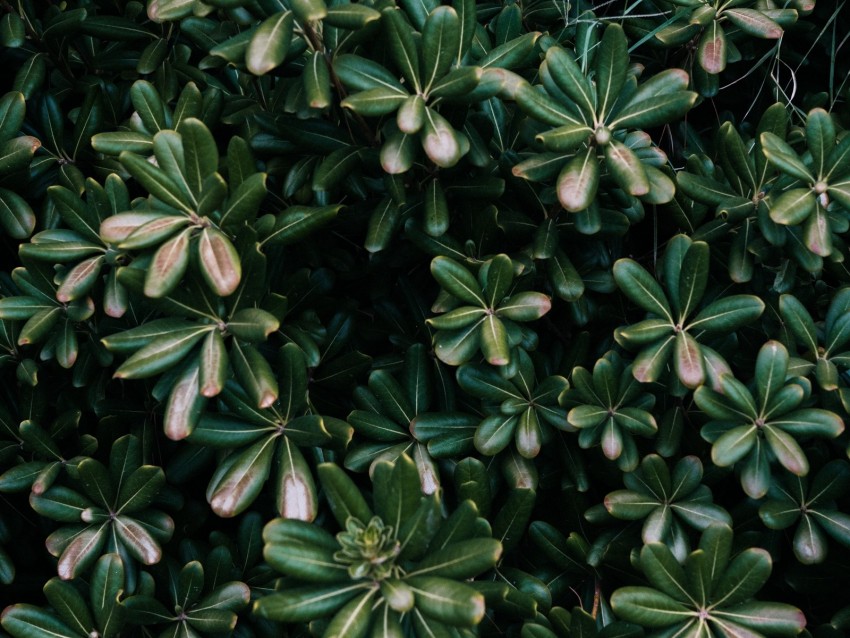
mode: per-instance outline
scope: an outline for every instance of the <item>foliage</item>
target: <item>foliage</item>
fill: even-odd
[[[850,588],[850,442],[844,426],[850,404],[850,253],[850,76],[846,4],[795,0],[486,1],[460,0],[0,0],[0,55],[9,73],[0,93],[0,586],[0,634],[17,638],[116,636],[574,637],[835,636],[850,630],[850,608],[837,592]]]

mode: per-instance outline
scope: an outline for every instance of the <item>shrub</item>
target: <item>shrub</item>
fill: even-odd
[[[479,635],[536,638],[839,636],[850,628],[847,564],[850,559],[850,466],[844,421],[850,409],[850,280],[845,264],[850,218],[849,14],[843,4],[802,0],[637,0],[633,2],[420,0],[1,0],[0,41],[8,78],[0,95],[0,238],[5,249],[0,280],[0,570],[1,634],[15,638],[220,635],[457,638]]]

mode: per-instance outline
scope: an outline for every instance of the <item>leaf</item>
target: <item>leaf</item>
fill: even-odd
[[[133,514],[150,506],[159,492],[165,486],[165,475],[162,468],[150,465],[146,465],[138,468],[130,474],[122,485],[117,499],[118,509],[116,513]]]
[[[513,69],[521,65],[533,52],[541,33],[535,31],[520,35],[492,49],[476,62],[480,67],[485,68]]]
[[[163,102],[156,89],[151,83],[144,80],[138,80],[130,87],[130,97],[133,105],[148,133],[152,134],[169,128],[164,108]]]
[[[710,75],[716,75],[722,72],[726,67],[728,56],[728,46],[725,32],[722,26],[718,20],[712,20],[703,31],[698,44],[697,53],[697,58],[700,66]]]
[[[57,574],[64,580],[70,580],[87,571],[90,566],[96,561],[107,538],[106,525],[87,527],[79,531],[61,553],[57,567]]]
[[[789,294],[785,294],[780,296],[780,314],[800,344],[802,344],[811,352],[817,352],[817,335],[813,319],[800,301],[795,297]]]
[[[0,225],[7,234],[14,239],[25,239],[30,236],[35,228],[36,222],[35,215],[26,200],[16,193],[0,187]]]
[[[762,150],[767,159],[775,168],[806,183],[814,183],[816,179],[809,169],[799,158],[791,146],[777,135],[769,131],[765,131],[759,136]]]
[[[769,39],[777,39],[782,37],[783,31],[782,27],[773,20],[768,17],[764,12],[754,9],[742,8],[729,8],[724,11],[724,15],[729,21],[740,29],[745,33],[754,37]]]
[[[147,297],[156,298],[161,298],[166,296],[176,288],[181,281],[188,267],[189,255],[189,241],[193,229],[187,228],[161,245],[154,254],[153,258],[148,268],[144,285],[144,293]]]
[[[485,609],[484,596],[465,583],[433,576],[417,576],[407,578],[406,582],[414,592],[416,607],[419,611],[431,618],[455,626],[470,627],[478,624],[484,616]]]
[[[466,152],[463,148],[464,138],[453,128],[449,122],[433,109],[426,107],[424,115],[422,143],[422,147],[429,159],[441,168],[449,168],[455,165]]]
[[[242,181],[230,195],[222,211],[218,222],[221,229],[226,232],[231,233],[237,232],[244,222],[255,216],[267,192],[266,183],[267,175],[263,173],[253,173]]]
[[[218,479],[214,488],[208,496],[208,500],[213,511],[219,516],[226,518],[234,517],[246,509],[257,497],[270,473],[276,437],[268,435],[235,456]]]
[[[179,187],[164,171],[155,167],[144,158],[129,151],[122,151],[119,156],[119,160],[131,175],[152,195],[173,208],[189,213],[193,212],[189,202],[186,196]]]
[[[358,91],[367,91],[379,88],[395,93],[407,95],[405,88],[392,73],[375,61],[352,54],[342,54],[334,57],[333,64],[334,71],[345,86]]]
[[[255,75],[261,76],[280,65],[285,59],[292,36],[294,19],[292,11],[282,11],[269,17],[258,26],[251,38],[245,53],[245,63],[249,72]]]
[[[178,128],[182,141],[186,178],[192,193],[196,198],[200,198],[202,186],[206,178],[218,170],[219,156],[216,143],[208,128],[202,121],[191,117],[181,121]]]
[[[722,467],[728,466],[733,464],[747,455],[756,443],[757,435],[757,428],[753,425],[741,425],[730,430],[717,439],[713,445],[711,454],[713,463]]]
[[[478,283],[465,267],[450,258],[440,256],[433,259],[431,263],[431,273],[443,289],[450,294],[467,303],[486,308],[487,304],[482,290]]]
[[[367,586],[364,582],[342,587],[338,584],[315,586],[305,586],[264,596],[255,602],[253,610],[258,617],[283,622],[302,622],[324,617],[334,612],[355,596]]]
[[[733,295],[717,300],[708,305],[693,318],[686,327],[688,331],[692,332],[696,329],[714,332],[730,332],[738,329],[754,321],[761,316],[765,307],[764,302],[757,297],[750,295]]]
[[[234,340],[230,353],[231,366],[237,379],[255,406],[259,408],[268,408],[277,400],[279,392],[277,381],[268,362],[253,345]]]
[[[584,152],[579,152],[561,171],[558,177],[556,188],[559,201],[564,208],[571,212],[583,211],[589,207],[595,198],[599,182],[599,166],[596,156],[596,151],[594,145],[589,145]]]
[[[363,593],[349,602],[333,616],[323,635],[328,638],[363,638],[368,631],[372,621],[371,614],[374,603],[372,599],[377,591],[371,590]]]
[[[27,167],[30,163],[36,150],[41,147],[41,143],[38,139],[28,136],[20,136],[4,141],[0,145],[0,175],[9,174]]]
[[[275,497],[278,513],[283,517],[308,521],[314,520],[318,512],[318,501],[316,488],[307,462],[300,450],[288,439],[291,437],[283,437],[277,448],[277,453],[275,475]]]
[[[599,45],[595,60],[597,97],[597,112],[599,119],[604,121],[612,111],[615,103],[625,83],[629,59],[627,38],[621,26],[616,23],[611,23],[606,27]]]
[[[352,516],[365,524],[372,518],[373,514],[354,483],[337,465],[330,463],[322,463],[317,466],[317,473],[329,506],[334,516],[341,527],[345,528],[348,517]]]
[[[640,553],[640,566],[648,580],[661,592],[680,602],[693,604],[695,603],[689,590],[689,585],[685,570],[679,564],[670,549],[661,542],[652,542],[644,545]]]
[[[200,271],[205,281],[216,294],[222,297],[230,296],[238,287],[242,276],[239,254],[227,236],[213,228],[209,227],[203,229],[199,235],[197,240]]]
[[[426,20],[422,33],[422,80],[424,91],[428,93],[435,82],[447,72],[453,62],[460,44],[461,23],[457,13],[451,6],[441,6],[430,12]]]
[[[112,526],[129,554],[145,565],[152,565],[158,563],[162,557],[162,551],[157,540],[150,531],[134,519],[124,516],[116,517]]]
[[[418,93],[422,90],[419,60],[419,53],[414,38],[412,29],[402,16],[402,12],[396,8],[387,8],[382,11],[382,23],[387,39],[390,54],[394,63],[398,68],[408,84]]]
[[[668,301],[657,281],[641,266],[636,262],[630,259],[620,259],[614,264],[613,271],[614,279],[621,291],[631,300],[646,311],[674,323]]]
[[[92,609],[95,620],[102,637],[107,638],[117,636],[124,623],[125,612],[118,602],[119,597],[123,590],[125,573],[124,567],[121,557],[115,553],[103,555],[96,563],[92,573],[90,584],[90,597],[92,601]]]
[[[163,334],[153,339],[124,362],[113,375],[117,378],[144,378],[156,375],[170,368],[182,359],[206,333],[212,330],[212,326],[199,326],[172,334]],[[159,324],[156,329],[163,327],[167,324]]]
[[[552,46],[547,50],[545,60],[552,77],[559,88],[576,103],[585,118],[592,118],[596,111],[596,95],[587,79],[576,62],[572,53],[558,46]]]
[[[786,191],[770,203],[770,217],[774,222],[784,225],[797,225],[806,220],[815,210],[817,203],[815,196],[809,188],[794,188]]]
[[[681,119],[694,105],[698,98],[698,94],[690,91],[675,91],[675,92],[654,96],[644,100],[638,100],[634,98],[617,113],[615,118],[610,124],[610,128],[625,129],[646,129],[658,126]]]
[[[754,594],[760,590],[769,577],[772,567],[771,558],[767,551],[760,548],[749,548],[740,553],[730,562],[723,575],[714,587],[712,600],[717,607],[726,608],[749,600]]]
[[[621,619],[638,624],[644,627],[655,628],[667,627],[676,623],[685,622],[689,619],[691,612],[688,608],[666,594],[646,587],[622,587],[613,592],[610,602],[613,610]]]
[[[8,607],[4,610],[0,620],[4,629],[16,638],[25,636],[33,638],[77,638],[78,634],[73,629],[50,613],[34,605],[19,603]]]
[[[651,190],[647,175],[638,157],[627,146],[613,139],[605,147],[606,166],[614,180],[630,195],[639,196],[645,195]]]

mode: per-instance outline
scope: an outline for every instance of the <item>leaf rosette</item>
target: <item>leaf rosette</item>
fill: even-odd
[[[264,555],[268,564],[300,585],[263,596],[254,603],[254,613],[264,618],[294,623],[326,618],[324,637],[362,637],[381,627],[395,635],[413,635],[424,638],[438,632],[450,633],[451,628],[473,628],[482,620],[485,610],[485,597],[467,581],[494,567],[501,555],[502,543],[490,537],[490,526],[480,519],[471,501],[463,501],[447,519],[441,519],[439,493],[424,496],[414,462],[404,454],[393,463],[381,462],[376,466],[373,478],[375,511],[367,504],[355,483],[337,466],[326,462],[317,468],[322,488],[341,531],[335,536],[318,526],[292,520],[275,519],[264,527]]]
[[[694,392],[695,403],[712,420],[702,427],[701,436],[712,444],[711,459],[716,466],[725,467],[739,464],[741,486],[751,498],[761,498],[767,493],[772,480],[771,471],[777,463],[796,476],[806,476],[809,471],[809,462],[799,442],[811,438],[836,438],[844,429],[844,423],[838,414],[824,409],[804,407],[804,403],[811,393],[811,384],[806,378],[789,376],[789,357],[787,349],[778,341],[769,341],[759,350],[755,370],[755,393],[731,375],[721,375],[719,392],[703,385]]]
[[[707,528],[700,538],[698,549],[690,553],[681,566],[667,546],[661,543],[645,544],[640,553],[639,564],[651,587],[631,586],[618,589],[611,595],[611,607],[618,617],[651,630],[653,636],[691,635],[754,636],[797,636],[807,624],[803,612],[789,604],[759,601],[752,598],[766,583],[772,570],[772,562],[769,552],[760,548],[750,548],[732,556],[732,529],[725,525],[716,524]]]
[[[510,367],[517,351],[523,347],[526,336],[520,324],[538,319],[551,310],[551,297],[534,291],[514,292],[514,264],[508,255],[500,254],[484,262],[479,268],[477,278],[463,265],[448,257],[435,257],[431,263],[431,272],[445,293],[435,305],[435,311],[445,310],[440,316],[427,319],[426,324],[435,330],[433,338],[435,354],[442,362],[456,366],[471,360],[479,350],[490,365]]]

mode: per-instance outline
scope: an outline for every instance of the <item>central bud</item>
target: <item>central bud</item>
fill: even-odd
[[[336,538],[342,548],[333,555],[337,562],[348,565],[348,573],[352,579],[368,578],[374,580],[382,580],[390,576],[395,566],[394,562],[401,550],[400,542],[396,539],[392,526],[386,526],[380,518],[375,515],[366,526],[356,518],[350,516],[346,522],[346,530],[337,534]]]
[[[596,143],[600,146],[604,146],[610,143],[612,135],[610,129],[603,125],[597,128],[594,135]]]

